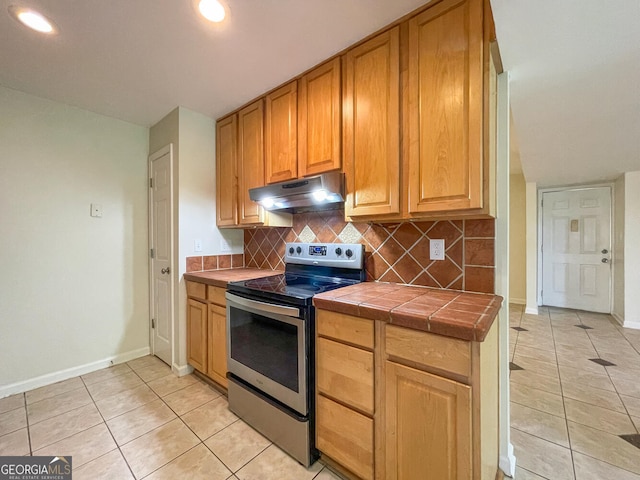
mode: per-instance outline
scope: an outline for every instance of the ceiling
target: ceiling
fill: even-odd
[[[291,78],[425,3],[421,0],[225,0],[229,14],[223,25],[210,24],[196,14],[193,0],[0,0],[0,85],[149,127],[178,105],[216,118]],[[640,170],[640,2],[636,0],[535,0],[491,0],[504,67],[510,71],[511,107],[525,179],[544,185],[573,184],[614,178],[624,171]],[[60,33],[50,38],[27,30],[10,17],[6,10],[11,3],[36,8],[55,22]]]

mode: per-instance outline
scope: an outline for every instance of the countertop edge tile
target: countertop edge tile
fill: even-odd
[[[231,269],[202,271],[185,273],[183,275],[185,280],[226,288],[227,284],[232,281],[247,280],[257,278],[262,278],[283,273],[282,271],[250,268],[229,268]]]

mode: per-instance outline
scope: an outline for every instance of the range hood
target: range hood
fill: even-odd
[[[344,172],[330,172],[314,176],[272,184],[262,187],[249,189],[250,200],[260,203],[265,209],[275,211],[286,211],[293,212],[339,208],[344,201]]]

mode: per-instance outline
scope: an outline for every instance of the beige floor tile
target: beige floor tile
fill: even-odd
[[[139,386],[102,399],[96,402],[98,408],[105,419],[106,420],[110,419],[134,409],[157,399],[159,397],[146,385],[143,384]]]
[[[520,467],[529,471],[550,479],[563,480],[574,480],[571,453],[569,449],[528,434],[512,428],[511,431],[511,439],[514,446],[516,459]]]
[[[635,379],[636,380],[631,381],[625,378],[618,376],[612,376],[611,378],[614,385],[616,389],[620,394],[633,397],[640,398],[640,371],[638,374]]]
[[[106,380],[89,385],[87,387],[94,401],[97,401],[137,387],[145,383],[132,371]]]
[[[26,398],[27,404],[31,404],[46,399],[84,387],[84,384],[79,376],[73,378],[42,387],[26,392]]]
[[[95,405],[92,403],[90,404],[30,426],[31,449],[36,450],[88,429],[103,422],[103,420]]]
[[[178,418],[136,439],[121,447],[121,451],[137,479],[142,478],[186,452],[199,443],[198,439]],[[162,448],[157,447],[162,444]]]
[[[531,347],[524,345],[519,345],[517,348],[517,352],[519,356],[520,355],[531,358],[537,360],[555,364],[557,363],[555,352],[551,352],[547,350],[542,350],[537,348]]]
[[[516,466],[515,473],[515,479],[520,480],[546,480],[545,478],[518,466]],[[508,476],[504,478],[509,478]]]
[[[517,350],[513,361],[518,365],[528,371],[544,375],[555,377],[559,379],[558,367],[556,363],[551,363],[534,359],[527,357],[519,355]]]
[[[640,476],[631,472],[614,466],[574,451],[573,458],[575,470],[576,480],[636,480],[640,480]]]
[[[513,382],[522,384],[534,388],[556,394],[561,394],[560,382],[557,378],[544,375],[537,374],[533,372],[523,371],[519,370],[510,372],[510,381]]]
[[[562,388],[564,397],[575,399],[589,404],[606,408],[622,413],[627,413],[617,393],[605,390],[594,388],[583,384],[570,382],[562,382]]]
[[[632,416],[631,418],[635,426],[637,431],[640,432],[640,417],[638,417]]]
[[[581,358],[575,356],[565,356],[558,353],[558,362],[559,366],[565,366],[570,367],[603,375],[603,374],[607,374],[605,368],[593,362],[586,357]]]
[[[238,420],[238,417],[233,414],[228,408],[228,403],[225,397],[221,396],[189,412],[181,417],[186,424],[196,433],[200,439],[205,440],[219,431]]]
[[[219,459],[206,448],[203,444],[200,444],[149,475],[145,480],[173,480],[178,479],[201,480],[225,480],[231,476],[232,472],[227,469]]]
[[[127,362],[127,365],[134,370],[138,370],[144,368],[155,365],[167,365],[163,361],[156,357],[152,355],[147,355]]]
[[[89,385],[103,381],[128,373],[132,371],[130,367],[125,363],[98,370],[82,376],[82,380],[84,381],[85,385]]]
[[[73,480],[134,480],[134,477],[129,469],[120,451],[116,449],[98,458],[89,462],[78,468],[73,468]]]
[[[10,433],[23,428],[27,428],[26,409],[23,405],[23,407],[16,409],[0,414],[0,436]]]
[[[33,425],[39,422],[92,403],[91,398],[85,387],[64,393],[54,397],[48,398],[28,405],[27,409],[29,424]]]
[[[314,480],[342,480],[342,477],[339,476],[328,468],[324,467],[316,477],[314,477]]]
[[[138,375],[143,381],[148,382],[165,376],[172,373],[171,368],[167,365],[161,362],[163,364],[156,364],[150,365],[146,367],[135,370]]]
[[[569,441],[565,418],[556,416],[518,404],[511,402],[511,427],[568,448]]]
[[[568,420],[602,430],[615,435],[635,433],[635,429],[630,417],[626,414],[617,412],[604,408],[585,403],[569,398],[565,398],[566,415]]]
[[[556,344],[556,356],[558,357],[562,356],[570,358],[574,357],[589,358],[597,358],[598,355],[595,349],[591,346],[578,348],[574,346],[569,346],[561,344]]]
[[[201,382],[196,383],[168,395],[163,398],[164,402],[178,415],[182,415],[212,400],[221,396],[221,394],[209,386]]]
[[[193,384],[199,380],[192,374],[179,377],[173,373],[149,382],[148,386],[153,389],[155,393],[162,397]]]
[[[602,461],[633,472],[640,475],[640,450],[616,435],[612,435],[608,433],[569,421],[568,423],[571,446],[573,450],[598,459]]]
[[[211,437],[205,442],[206,446],[233,472],[237,471],[268,447],[271,442],[241,420],[234,423]]]
[[[510,395],[511,401],[519,404],[561,417],[564,417],[565,413],[562,395],[554,394],[525,385],[513,382],[510,386]]]
[[[27,429],[23,427],[23,429],[1,436],[0,437],[0,456],[22,456],[30,453],[29,440]]]
[[[17,394],[11,396],[0,399],[0,413],[4,413],[24,406],[25,404],[24,394]]]
[[[536,348],[554,353],[555,349],[553,339],[554,338],[544,338],[539,341],[536,338],[535,334],[524,336],[523,337],[522,333],[518,335],[517,342],[517,346],[527,346],[532,348]]]
[[[33,452],[36,455],[58,455],[62,451],[65,455],[73,456],[73,466],[76,468],[97,458],[117,448],[115,443],[105,424],[101,423],[84,431]]]
[[[176,418],[176,416],[171,410],[162,400],[158,399],[124,414],[107,421],[107,424],[117,443],[121,446],[163,425]]]
[[[273,444],[235,474],[241,480],[311,480],[318,474],[323,467],[317,461],[308,470]]]
[[[559,365],[559,369],[562,382],[579,383],[592,387],[615,392],[615,389],[608,375],[604,374],[600,374],[571,367]]]

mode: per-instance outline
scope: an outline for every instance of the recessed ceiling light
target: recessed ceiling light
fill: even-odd
[[[198,6],[200,13],[209,21],[218,23],[225,19],[225,10],[223,5],[217,0],[200,0]]]
[[[20,7],[19,6],[11,5],[8,10],[14,18],[26,26],[41,33],[50,34],[56,33],[56,29],[53,23],[43,15],[33,9]]]

